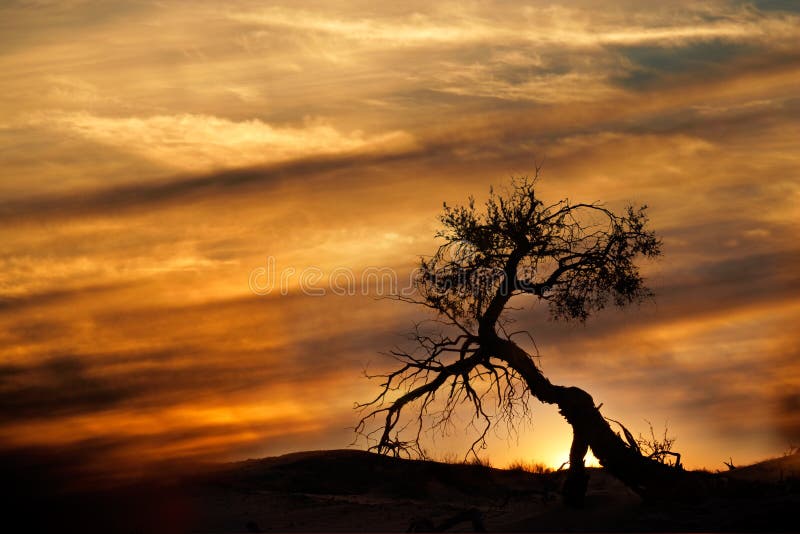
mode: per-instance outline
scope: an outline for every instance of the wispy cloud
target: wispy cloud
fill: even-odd
[[[248,12],[228,10],[227,16],[234,21],[277,28],[286,28],[332,35],[351,41],[396,46],[513,42],[576,47],[615,45],[665,44],[678,45],[684,42],[717,39],[759,39],[788,37],[799,21],[792,15],[768,16],[753,10],[720,3],[718,11],[705,6],[685,5],[677,9],[638,9],[633,16],[624,10],[589,7],[564,7],[556,5],[514,7],[499,11],[490,6],[441,6],[430,13],[417,12],[406,16],[373,18],[341,17],[316,11],[275,7]]]
[[[89,140],[138,154],[168,167],[190,170],[198,170],[251,165],[284,161],[302,156],[406,149],[413,145],[413,138],[407,133],[396,131],[369,137],[359,130],[344,134],[324,122],[309,119],[304,125],[296,127],[275,127],[256,119],[237,122],[213,116],[184,114],[118,118],[97,116],[86,113],[62,113],[55,112],[33,116],[29,121],[36,126],[44,125],[84,137]]]

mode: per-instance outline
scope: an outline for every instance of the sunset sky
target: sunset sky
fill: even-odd
[[[648,205],[652,226],[663,239],[663,258],[641,264],[656,299],[637,308],[604,311],[584,325],[556,323],[535,307],[517,315],[536,340],[544,372],[553,382],[589,390],[606,415],[624,422],[635,433],[668,425],[687,466],[717,469],[731,457],[737,465],[780,454],[800,438],[800,3],[785,1],[371,2],[329,2],[11,0],[0,9],[0,449],[56,451],[100,469],[171,459],[233,460],[302,450],[344,448],[353,441],[354,403],[375,396],[379,384],[362,373],[392,366],[380,353],[400,344],[425,311],[357,289],[356,295],[306,295],[298,288],[300,272],[314,267],[324,283],[334,270],[393,269],[403,281],[420,256],[433,253],[441,203],[459,204],[543,163],[540,191],[545,199]],[[521,458],[559,466],[567,457],[571,433],[554,408],[533,404],[532,418],[516,437],[494,435],[486,452],[496,466]],[[270,257],[278,271],[295,269],[285,293],[254,294],[250,274],[266,267]],[[453,436],[427,441],[434,456],[463,455],[472,439],[457,428]]]

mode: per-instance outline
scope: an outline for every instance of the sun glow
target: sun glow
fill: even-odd
[[[569,463],[569,450],[567,449],[558,452],[549,457],[544,463],[549,467],[555,470],[568,467]],[[594,455],[590,449],[585,458],[585,465],[588,467],[601,467],[599,460]]]

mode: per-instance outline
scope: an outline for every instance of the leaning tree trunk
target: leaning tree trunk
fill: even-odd
[[[707,485],[708,477],[703,474],[688,472],[643,456],[626,442],[614,431],[595,405],[591,395],[579,388],[554,385],[541,373],[530,356],[512,341],[495,336],[490,342],[496,356],[505,361],[525,380],[532,395],[542,402],[557,405],[561,413],[573,429],[573,441],[570,451],[569,468],[563,490],[565,500],[568,504],[578,506],[583,503],[589,478],[584,465],[584,458],[590,448],[603,467],[638,494],[645,498],[680,498],[696,496]]]

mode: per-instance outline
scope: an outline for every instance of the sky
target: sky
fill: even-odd
[[[441,203],[460,204],[543,165],[539,188],[543,199],[600,202],[617,211],[629,203],[648,204],[652,227],[663,240],[663,258],[641,264],[655,298],[635,308],[604,311],[582,325],[553,322],[530,301],[516,318],[535,338],[542,369],[553,382],[587,389],[608,417],[622,421],[635,433],[667,428],[688,467],[721,468],[730,457],[737,465],[777,455],[800,442],[800,245],[797,240],[800,217],[800,6],[791,1],[557,2],[326,2],[13,0],[0,5],[0,402],[0,450],[59,454],[92,470],[133,470],[149,464],[230,460],[351,446],[358,414],[353,407],[377,394],[379,384],[363,374],[393,366],[382,353],[404,343],[415,322],[429,317],[423,309],[376,297],[379,273],[396,272],[401,286],[420,256],[434,253]],[[535,404],[516,434],[493,433],[485,453],[498,467],[519,459],[557,466],[566,460],[571,430],[552,407]],[[428,453],[437,458],[464,456],[471,440],[468,428],[457,422],[450,436],[426,435]],[[348,271],[355,277],[351,293],[332,290],[329,281]]]

